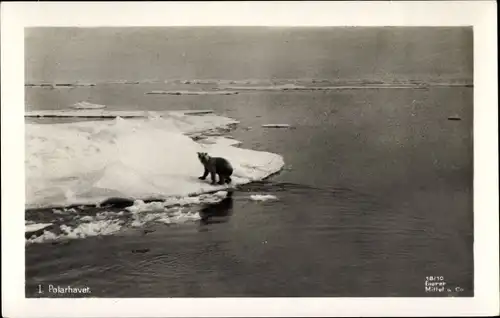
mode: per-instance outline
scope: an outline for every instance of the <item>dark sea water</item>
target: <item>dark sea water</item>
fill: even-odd
[[[89,286],[94,297],[246,297],[302,296],[306,297],[473,296],[473,146],[472,141],[473,87],[431,87],[424,89],[368,89],[313,91],[253,91],[227,96],[192,96],[146,95],[148,91],[165,87],[163,83],[121,84],[102,83],[92,87],[50,89],[37,87],[26,87],[27,110],[62,109],[81,100],[106,105],[108,109],[129,110],[212,109],[217,114],[237,119],[241,122],[230,134],[246,148],[277,153],[284,157],[285,167],[280,173],[266,180],[247,185],[235,192],[231,200],[205,209],[210,216],[207,220],[174,225],[155,225],[149,231],[129,230],[116,234],[57,243],[31,244],[26,246],[26,293],[28,297],[51,296],[37,294],[39,285]],[[218,33],[198,39],[219,45],[207,45],[209,54],[195,53],[196,45],[185,38],[196,36],[196,32],[174,33],[165,38],[180,37],[175,48],[167,50],[153,46],[146,50],[123,39],[72,32],[76,44],[62,45],[61,34],[45,35],[45,40],[56,45],[40,45],[40,34],[28,33],[27,40],[33,48],[27,52],[28,77],[35,81],[88,81],[153,78],[175,72],[168,60],[179,58],[173,51],[184,52],[197,67],[175,76],[216,78],[224,71],[223,78],[304,77],[332,77],[333,68],[349,74],[344,78],[392,79],[412,79],[447,82],[460,78],[471,79],[470,33],[464,29],[438,31],[368,31],[318,32],[310,36],[283,31],[272,36],[296,45],[284,62],[276,62],[288,51],[260,31],[251,33],[245,39],[259,38],[264,52],[252,51],[245,56],[257,60],[255,68],[242,63],[243,57],[234,54],[251,48],[244,41],[232,43],[243,36],[226,30],[225,37]],[[449,287],[464,289],[459,293],[425,293],[426,276],[443,276]],[[220,56],[206,65],[206,56],[219,56],[217,50],[229,51],[233,68],[221,68]],[[278,201],[256,202],[248,200],[249,193],[273,194]],[[106,59],[103,52],[119,56],[99,71],[89,64]],[[269,129],[260,126],[269,123],[291,124],[294,129]],[[114,38],[114,45],[98,48],[88,44],[110,38]],[[92,48],[81,57],[68,54],[84,44]],[[160,52],[161,72],[151,65],[153,52]],[[141,54],[148,63],[132,66],[133,57]],[[146,44],[152,33],[136,31]],[[27,220],[39,218],[27,210]],[[449,116],[460,116],[460,121],[448,121]],[[59,68],[51,64],[53,60],[61,61]],[[377,57],[366,53],[369,48]]]

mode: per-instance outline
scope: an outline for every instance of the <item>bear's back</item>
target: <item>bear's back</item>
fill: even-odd
[[[232,173],[233,168],[229,161],[227,159],[220,157],[212,157],[210,161],[215,167],[217,172],[224,172],[231,171]]]

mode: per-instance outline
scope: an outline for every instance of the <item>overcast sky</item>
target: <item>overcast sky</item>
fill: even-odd
[[[90,81],[160,79],[258,79],[281,78],[369,79],[387,80],[400,79],[437,79],[472,78],[472,29],[468,28],[268,28],[221,27],[217,28],[50,28],[25,29],[26,81]]]

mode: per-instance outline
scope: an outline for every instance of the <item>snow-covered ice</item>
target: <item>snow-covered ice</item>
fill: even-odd
[[[190,139],[189,134],[227,127],[238,122],[229,118],[213,115],[189,116],[179,112],[168,116],[137,119],[126,119],[118,118],[108,121],[67,123],[50,125],[42,124],[26,124],[26,155],[25,159],[26,177],[26,208],[45,207],[62,207],[70,205],[96,204],[110,197],[120,197],[134,200],[182,198],[189,201],[189,195],[227,189],[227,185],[214,186],[207,181],[201,181],[197,178],[203,173],[203,168],[195,154],[199,151],[207,152],[213,156],[221,156],[226,158],[232,163],[234,170],[232,186],[262,179],[280,170],[284,164],[283,158],[277,154],[256,151],[235,147],[223,139],[212,144],[200,144]]]
[[[26,240],[27,243],[39,243],[56,240],[60,237],[59,236],[50,231],[44,231],[42,235]]]
[[[255,195],[250,195],[250,199],[254,201],[262,201],[277,200],[277,198],[276,196],[267,194],[268,195],[257,194],[253,194]]]
[[[210,194],[202,194],[197,196],[177,197],[172,197],[168,198],[163,201],[159,201],[147,203],[141,200],[135,200],[133,205],[126,208],[125,209],[130,212],[135,213],[145,212],[160,211],[165,211],[167,208],[175,206],[185,206],[197,204],[215,203],[220,201],[227,196],[227,191],[220,191]]]
[[[49,241],[53,241],[63,239],[77,239],[91,236],[108,235],[118,232],[121,229],[124,222],[121,220],[112,219],[108,220],[96,220],[89,222],[85,222],[81,223],[77,226],[73,227],[63,224],[59,226],[60,232],[59,234],[54,233],[54,231],[44,231],[41,235],[27,239],[26,243],[41,243]]]
[[[25,227],[25,232],[27,232],[27,233],[39,231],[52,225],[52,223],[36,223],[34,224],[26,224]]]
[[[132,218],[132,222],[130,224],[131,227],[143,227],[146,223],[153,222],[168,224],[174,224],[187,222],[191,221],[195,221],[200,219],[199,213],[195,210],[191,211],[182,207],[172,207],[170,208],[164,208],[164,209],[146,213],[141,213],[133,214]]]
[[[91,103],[84,101],[80,102],[79,102],[72,105],[71,107],[77,109],[101,109],[106,107],[106,105],[97,104]]]
[[[120,230],[123,221],[117,220],[99,220],[92,222],[79,224],[78,226],[73,228],[69,226],[65,225],[61,225],[60,227],[63,233],[61,236],[68,238],[82,238],[90,236],[105,235],[109,235],[114,233]]]

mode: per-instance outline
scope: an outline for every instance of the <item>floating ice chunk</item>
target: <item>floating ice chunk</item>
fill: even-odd
[[[100,220],[96,221],[91,218],[86,218],[86,220],[92,221],[87,223],[82,223],[77,226],[73,228],[69,226],[64,224],[60,225],[60,229],[61,233],[58,235],[51,231],[44,231],[41,235],[27,240],[28,243],[40,243],[62,239],[72,239],[83,238],[91,236],[105,235],[109,235],[114,233],[120,230],[123,222],[119,220]]]
[[[77,210],[74,208],[62,208],[60,209],[52,209],[52,212],[55,214],[64,214],[73,213],[77,213]]]
[[[182,223],[186,222],[199,220],[201,218],[198,213],[176,213],[178,214],[170,215],[169,217],[172,223]]]
[[[257,82],[246,82],[247,86],[224,85],[219,86],[224,89],[243,90],[264,90],[277,91],[295,89],[306,89],[307,87],[294,84],[290,84],[274,85],[270,84],[263,86],[264,85],[258,86],[254,85],[256,84],[260,84]]]
[[[36,232],[48,227],[52,225],[54,223],[37,223],[33,224],[26,224],[25,227],[25,232],[29,233],[32,232]]]
[[[25,84],[25,86],[32,87],[41,87],[62,88],[66,88],[85,87],[89,87],[96,86],[96,84],[94,83],[79,83],[81,82],[69,83],[62,82],[58,83],[29,83]]]
[[[462,118],[458,115],[451,115],[453,116],[449,116],[448,119],[449,120],[456,121],[460,121],[461,119]]]
[[[52,209],[52,212],[55,214],[63,214],[65,213],[64,209]]]
[[[288,124],[263,124],[262,127],[267,128],[289,128],[292,127]]]
[[[163,216],[157,219],[157,222],[168,224],[172,224],[173,223],[172,219],[168,216],[164,215],[166,216]]]
[[[159,202],[154,202],[146,203],[141,200],[136,200],[132,206],[125,208],[128,211],[133,213],[148,212],[162,211],[166,211],[167,208],[175,206],[185,206],[198,204],[211,203],[215,203],[220,201],[227,196],[227,191],[219,191],[211,194],[202,194],[198,196],[172,197],[168,198],[163,201]]]
[[[213,113],[213,110],[185,110],[187,111],[182,111],[183,114],[188,115],[193,115],[208,114]]]
[[[146,222],[142,220],[136,219],[134,221],[130,223],[130,227],[137,228],[144,226],[144,225]]]
[[[148,92],[145,94],[149,94],[170,95],[234,95],[239,93],[236,91],[219,90],[213,91],[171,91],[156,90]]]
[[[267,195],[255,194],[250,196],[251,200],[256,201],[262,201],[277,200],[278,198],[276,196],[272,195]]]
[[[177,197],[167,198],[163,203],[166,207],[179,205],[180,206],[184,206],[201,203],[201,201],[200,196],[196,196],[188,197],[190,196],[186,197]]]
[[[164,202],[164,206],[166,206],[166,207],[179,205],[180,206],[185,206],[195,204],[199,204],[201,201],[199,196],[195,196],[189,197],[175,197],[167,198]]]
[[[197,204],[211,203],[215,203],[220,201],[227,196],[227,191],[218,191],[214,193],[202,194],[197,196],[185,197],[174,198],[170,198],[165,201],[165,205],[168,206],[178,205],[183,206]]]
[[[106,105],[96,104],[91,103],[84,101],[76,103],[70,107],[78,109],[99,109],[106,108]]]
[[[228,195],[228,192],[226,191],[219,191],[215,193],[211,196],[215,196],[214,197],[222,199]]]
[[[134,213],[147,212],[160,211],[164,211],[165,207],[163,202],[157,202],[145,203],[144,201],[140,200],[136,200],[135,202],[134,200],[134,205],[126,208],[127,211]]]
[[[148,211],[148,213],[139,213],[133,214],[133,219],[129,226],[134,227],[142,227],[146,224],[150,222],[157,222],[166,224],[181,223],[199,219],[199,214],[189,211],[185,211],[181,208],[177,207],[173,207],[175,208],[164,209],[163,212],[154,212]]]
[[[92,222],[79,224],[76,228],[72,228],[66,225],[61,225],[60,227],[63,233],[61,237],[76,239],[77,238],[83,238],[91,236],[104,235],[109,235],[114,233],[120,230],[123,222],[118,220],[99,220]]]
[[[124,211],[116,212],[109,211],[105,211],[103,212],[97,213],[96,216],[97,219],[103,219],[116,216],[122,216],[124,215]]]
[[[56,83],[55,86],[58,87],[89,87],[96,86],[96,84],[94,83],[89,83],[77,82],[75,83]]]
[[[59,238],[59,236],[50,231],[44,231],[43,234],[34,238],[31,238],[26,241],[29,243],[41,243],[55,240]]]

